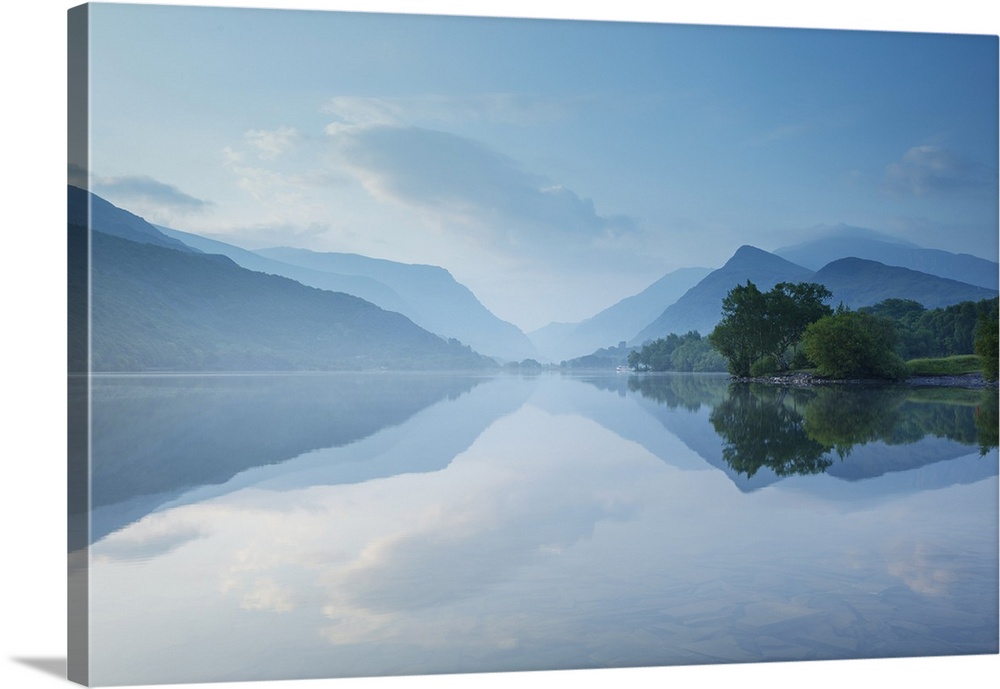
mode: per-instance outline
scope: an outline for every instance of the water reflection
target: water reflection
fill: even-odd
[[[417,402],[386,402],[413,411],[359,428],[339,423],[328,405],[326,423],[342,435],[316,436],[299,455],[273,463],[256,463],[219,482],[193,486],[98,539],[91,550],[92,678],[97,684],[244,680],[982,653],[997,652],[997,490],[995,449],[983,458],[968,427],[988,411],[971,399],[930,399],[927,392],[848,404],[815,391],[731,390],[724,376],[566,377],[543,375],[417,384]],[[769,431],[783,436],[751,479],[723,459],[726,444],[768,445]],[[829,448],[826,472],[794,475],[793,447],[800,442]],[[837,406],[865,410],[880,403],[893,410],[848,437],[830,431],[846,423]],[[763,441],[728,435],[723,418],[758,429]],[[768,490],[741,492],[739,480],[772,482]],[[120,406],[149,416],[157,405]],[[387,381],[386,390],[403,391],[408,383]],[[197,416],[195,407],[173,418]]]
[[[943,438],[962,446],[977,447],[981,456],[997,447],[997,395],[996,390],[928,389],[899,386],[869,387],[837,386],[805,388],[752,384],[725,384],[719,379],[676,376],[630,377],[628,389],[667,407],[697,410],[705,406],[711,409],[709,421],[722,442],[721,456],[730,468],[749,479],[765,467],[778,476],[818,474],[829,470],[836,462],[851,457],[857,448],[875,444],[889,447],[918,444],[927,438]],[[925,463],[930,459],[918,452],[910,455],[913,461],[893,469],[900,470]],[[890,470],[883,462],[871,475]],[[953,452],[938,459],[954,457]]]
[[[780,476],[795,474],[813,474],[825,471],[833,462],[827,455],[832,446],[818,442],[808,431],[803,418],[806,396],[797,390],[784,390],[771,387],[734,386],[726,399],[712,410],[710,420],[717,433],[723,438],[722,458],[736,471],[751,478],[764,465]]]
[[[485,379],[473,376],[422,374],[388,376],[377,374],[334,373],[314,375],[229,375],[97,376],[92,381],[92,405],[91,500],[96,511],[91,532],[96,539],[196,487],[221,484],[255,467],[279,464],[319,449],[344,446],[403,423],[431,405],[465,395]]]

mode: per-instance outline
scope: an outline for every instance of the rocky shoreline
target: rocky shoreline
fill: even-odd
[[[821,378],[812,373],[790,373],[792,374],[758,377],[730,377],[732,382],[760,383],[788,387],[809,387],[831,385],[847,386],[860,385],[904,385],[916,387],[955,387],[973,389],[998,389],[998,381],[986,381],[980,372],[958,375],[934,376],[914,376],[896,383],[878,379],[854,379],[838,380]]]

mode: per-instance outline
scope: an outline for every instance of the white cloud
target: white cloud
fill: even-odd
[[[293,128],[284,126],[274,130],[252,130],[245,133],[244,138],[258,153],[259,157],[266,159],[274,159],[287,151],[302,138],[301,132]]]
[[[991,173],[983,164],[965,158],[954,152],[939,146],[924,145],[910,148],[898,162],[891,163],[886,167],[884,185],[887,190],[898,195],[927,196],[987,188],[995,181],[995,172]]]

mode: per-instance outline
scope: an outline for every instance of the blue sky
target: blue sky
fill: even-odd
[[[684,265],[718,267],[743,243],[770,250],[805,240],[838,223],[865,227],[930,246],[997,259],[997,38],[990,36],[574,21],[99,4],[91,6],[91,189],[111,201],[156,222],[252,248],[287,245],[445,266],[499,316],[529,330],[556,321],[579,321]]]

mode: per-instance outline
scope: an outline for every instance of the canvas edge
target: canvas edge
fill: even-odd
[[[89,439],[90,417],[89,248],[89,232],[74,231],[67,223],[67,552],[67,680],[87,686],[89,682],[89,532],[90,510]],[[85,172],[89,169],[89,7],[85,4],[70,8],[67,13],[67,172],[73,170]]]

